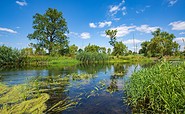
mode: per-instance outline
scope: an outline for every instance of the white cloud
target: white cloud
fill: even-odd
[[[96,27],[95,23],[89,23],[89,27],[92,28],[96,28],[97,26]]]
[[[181,32],[178,34],[183,35],[185,34],[185,32]]]
[[[107,27],[111,26],[112,22],[110,21],[105,21],[103,22],[98,22],[98,24],[93,23],[89,23],[89,27],[92,28],[98,28],[96,27],[101,28],[102,28],[106,26],[109,26]]]
[[[171,25],[172,26],[172,30],[185,30],[185,21],[175,21],[177,22],[173,22],[168,25]]]
[[[109,14],[111,17],[112,15],[113,21],[115,17],[114,17],[118,12],[122,12],[123,16],[126,15],[126,7],[122,5],[125,3],[125,0],[121,0],[123,1],[117,5],[113,5],[109,6]]]
[[[172,41],[176,41],[180,46],[180,51],[183,51],[185,48],[185,37],[179,37],[177,38],[176,38]]]
[[[136,10],[136,12],[137,14],[145,12],[146,9],[151,7],[148,5],[146,6],[142,9]]]
[[[99,22],[99,26],[98,24],[99,28],[102,28],[106,26],[111,26],[112,22],[110,21],[106,21],[104,22]]]
[[[136,30],[142,32],[149,33],[154,32],[157,28],[161,28],[159,27],[151,27],[148,25],[141,25],[140,27],[136,27]]]
[[[157,26],[155,26],[153,27],[148,25],[144,25],[138,26],[132,25],[128,26],[124,25],[122,25],[115,27],[109,29],[111,30],[117,30],[117,35],[115,36],[120,37],[121,37],[125,36],[134,31],[138,31],[142,33],[149,33],[154,32],[157,28],[161,28]],[[100,35],[100,36],[105,37],[109,37],[107,36],[106,36],[105,32],[101,32]],[[137,39],[136,42],[138,41]]]
[[[110,13],[116,12],[120,10],[119,7],[120,6],[111,6],[109,12],[112,12]]]
[[[177,42],[180,43],[184,42],[185,44],[185,37],[177,37],[179,38],[176,38],[173,40]]]
[[[134,44],[135,43],[136,44],[144,42],[144,40],[134,39],[135,40],[131,39],[129,39],[122,42],[125,44]]]
[[[84,32],[80,34],[81,38],[84,39],[89,39],[90,37],[90,33],[86,32]]]
[[[18,26],[15,28],[19,29],[21,27]]]
[[[12,29],[6,28],[4,28],[0,27],[0,31],[2,31],[12,33],[16,34],[18,32],[13,30]]]
[[[75,32],[69,32],[69,34],[65,34],[69,37],[73,37],[76,38],[81,36],[77,33]]]
[[[177,3],[178,0],[168,0],[168,6],[172,6],[176,3]]]
[[[16,1],[17,4],[21,6],[27,6],[27,2],[25,0],[23,1]]]
[[[116,36],[118,37],[122,37],[128,34],[133,31],[135,30],[133,29],[137,26],[128,26],[123,25],[113,28],[110,29],[112,30],[117,30],[118,31]]]
[[[70,32],[69,34],[65,34],[69,37],[77,38],[88,39],[90,38],[90,33],[86,32],[81,33],[81,34],[74,32]]]

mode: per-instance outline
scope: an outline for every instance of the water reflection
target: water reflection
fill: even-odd
[[[96,113],[102,114],[106,113],[113,114],[126,113],[130,113],[131,109],[127,105],[123,103],[122,97],[124,97],[124,93],[122,89],[126,80],[128,79],[131,74],[136,68],[139,69],[141,68],[140,65],[126,64],[121,64],[115,63],[113,64],[79,64],[75,66],[67,67],[64,66],[60,67],[35,67],[12,69],[8,69],[0,71],[2,78],[2,82],[7,83],[5,84],[11,85],[23,83],[30,81],[30,79],[39,81],[38,90],[43,90],[41,91],[50,94],[50,98],[47,102],[48,109],[49,108],[54,105],[61,100],[67,99],[66,103],[72,103],[68,101],[74,101],[79,103],[74,107],[70,109],[63,111],[58,111],[60,113],[69,114],[83,114]],[[48,113],[58,113],[58,112],[51,111]]]

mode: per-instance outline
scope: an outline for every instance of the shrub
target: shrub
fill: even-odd
[[[20,51],[16,49],[11,49],[13,48],[9,47],[2,45],[4,46],[0,46],[0,65],[16,64],[19,64],[23,62],[25,58],[21,53]]]

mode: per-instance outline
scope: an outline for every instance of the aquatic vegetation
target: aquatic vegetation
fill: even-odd
[[[134,73],[129,81],[126,85],[125,88],[127,96],[126,101],[133,107],[133,111],[135,111],[141,113],[147,112],[150,113],[185,113],[185,84],[185,63],[167,63],[163,62],[152,67],[140,70],[140,71]]]
[[[70,84],[70,80],[77,81],[86,80],[97,77],[95,75],[83,73],[80,74],[74,73],[66,75],[50,76],[42,77],[40,76],[32,79],[26,84],[17,85],[10,87],[0,83],[0,113],[28,113],[32,113],[39,114],[53,112],[60,112],[67,109],[75,107],[79,102],[82,99],[80,98],[83,94],[78,95],[74,98],[67,97],[65,94],[71,86]],[[64,97],[59,99],[56,103],[55,99],[57,96],[57,92],[62,92],[64,93]],[[49,105],[47,104],[48,100],[55,101]],[[84,83],[79,83],[82,84]]]
[[[97,77],[96,75],[83,73],[79,74],[77,73],[73,73],[66,76],[71,76],[72,80],[85,80]]]

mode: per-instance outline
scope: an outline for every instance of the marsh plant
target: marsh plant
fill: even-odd
[[[125,87],[126,93],[128,98],[125,100],[133,107],[133,111],[135,111],[141,113],[147,112],[150,113],[185,113],[185,66],[185,62],[181,63],[167,63],[163,62],[163,63],[155,65],[153,67],[140,70],[140,71],[134,73],[131,78],[127,83]]]
[[[91,63],[104,62],[108,60],[108,55],[104,54],[104,53],[90,52],[81,52],[83,53],[79,53],[76,58],[76,59],[85,63]]]

